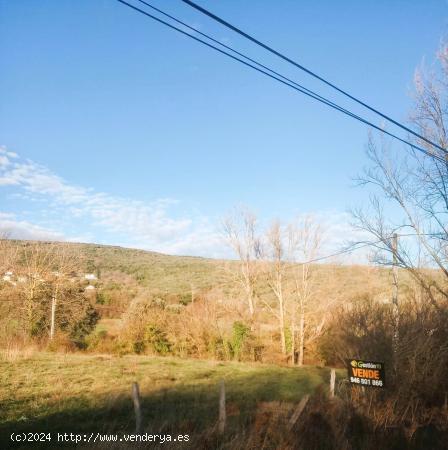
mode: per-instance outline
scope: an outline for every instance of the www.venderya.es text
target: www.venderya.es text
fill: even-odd
[[[112,442],[119,442],[146,443],[150,442],[154,443],[163,444],[167,442],[188,442],[190,438],[188,434],[180,434],[176,435],[166,434],[151,434],[147,433],[135,434],[117,434],[89,433],[71,433],[29,432],[24,433],[11,433],[10,438],[12,442],[31,443],[35,442],[60,443],[64,442],[83,443]]]

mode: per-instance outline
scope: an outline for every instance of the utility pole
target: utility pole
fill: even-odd
[[[399,333],[399,315],[398,292],[398,260],[397,256],[398,244],[398,236],[395,232],[392,237],[391,248],[392,246],[393,260],[393,267],[392,271],[393,279],[393,284],[392,303],[394,324],[393,345],[394,355],[396,360],[398,351]]]

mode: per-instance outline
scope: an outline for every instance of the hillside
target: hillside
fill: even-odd
[[[134,282],[139,286],[145,287],[170,293],[180,293],[190,291],[192,284],[200,289],[210,287],[218,275],[219,261],[197,257],[167,255],[155,252],[112,246],[93,244],[69,244],[78,250],[84,261],[85,270],[98,273],[101,278],[109,278],[113,275],[122,275],[127,282]]]
[[[229,280],[229,267],[235,266],[236,262],[186,256],[176,256],[136,249],[94,244],[77,244],[68,244],[76,249],[82,257],[86,272],[92,271],[98,274],[100,279],[108,283],[114,281],[118,284],[122,281],[123,285],[138,286],[171,294],[181,294],[190,293],[192,288],[198,290],[209,289]],[[323,288],[330,283],[333,290],[340,291],[345,291],[349,296],[359,291],[360,287],[370,286],[378,289],[387,288],[386,284],[390,283],[390,274],[388,270],[360,265],[319,264],[315,266],[319,280],[318,284]]]
[[[139,250],[92,244],[37,244],[15,242],[17,258],[16,267],[19,272],[25,254],[44,257],[50,248],[54,255],[70,253],[76,268],[69,277],[63,279],[67,288],[78,286],[70,295],[82,295],[75,301],[85,306],[70,306],[72,301],[60,298],[57,320],[62,328],[83,311],[85,323],[65,332],[76,346],[102,352],[120,354],[135,353],[170,354],[185,357],[249,360],[284,363],[286,351],[279,349],[278,303],[268,277],[271,264],[262,262],[255,286],[256,316],[249,315],[245,290],[238,280],[239,262],[169,255]],[[383,303],[389,301],[392,284],[390,269],[329,264],[317,264],[312,267],[309,285],[311,294],[307,303],[307,363],[316,363],[322,359],[313,337],[340,307],[365,299],[374,299]],[[8,335],[23,336],[23,325],[27,319],[22,306],[31,285],[20,283],[1,283],[2,297],[10,299],[2,306],[11,328]],[[51,292],[44,292],[50,285],[43,283],[41,287],[39,309],[40,319],[34,323],[42,337],[48,336]],[[285,272],[284,284],[285,298],[288,304],[284,341],[289,340],[292,312],[298,304],[291,272]],[[49,268],[47,272],[51,283],[55,268]],[[409,278],[400,276],[401,283],[404,288]],[[29,329],[30,334],[36,333],[33,329]]]
[[[106,317],[119,317],[126,309],[132,299],[139,295],[154,295],[170,303],[188,303],[194,295],[208,290],[220,283],[225,282],[225,274],[222,268],[222,262],[198,257],[174,256],[143,250],[95,244],[73,243],[50,243],[42,245],[50,245],[54,247],[67,248],[76,257],[78,277],[83,278],[84,274],[93,273],[97,279],[89,283],[96,287],[95,295],[97,307],[103,312]],[[25,246],[27,241],[14,241],[14,245]]]
[[[90,268],[98,272],[103,290],[108,291],[139,288],[152,292],[175,295],[191,299],[192,290],[198,294],[218,286],[226,286],[232,278],[230,273],[232,268],[236,269],[236,261],[223,261],[196,257],[174,256],[140,250],[92,244],[72,244],[78,247],[86,263],[86,270]],[[390,270],[369,266],[351,265],[319,264],[315,266],[316,272],[316,282],[320,295],[348,299],[361,295],[367,291],[371,294],[376,295],[390,291],[391,283]]]
[[[188,304],[193,299],[213,290],[221,290],[236,295],[234,272],[238,270],[238,262],[183,256],[175,256],[135,249],[94,244],[69,243],[60,245],[68,246],[78,256],[80,273],[94,273],[98,279],[93,283],[96,288],[96,302],[103,311],[105,317],[119,317],[128,307],[132,299],[139,295],[149,295],[162,299],[165,303]],[[317,297],[334,302],[345,302],[366,295],[387,298],[391,289],[392,280],[389,269],[377,268],[371,266],[353,265],[317,264],[314,268],[314,287]],[[265,286],[260,285],[258,294],[263,296],[266,290]],[[409,280],[403,275],[400,282],[405,285]]]

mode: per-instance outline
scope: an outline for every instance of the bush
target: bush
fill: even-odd
[[[141,354],[144,353],[146,347],[145,342],[141,341],[137,341],[133,343],[133,352],[137,354]]]
[[[338,309],[333,314],[332,319],[325,332],[318,341],[317,347],[320,357],[325,364],[333,366],[345,366],[345,360],[356,358],[384,361],[389,367],[392,361],[392,347],[393,321],[391,307],[388,305],[375,303],[370,297],[364,297],[352,303]]]
[[[230,348],[231,354],[234,359],[240,360],[247,340],[250,335],[250,327],[239,321],[233,322],[232,333],[232,337],[230,343]]]
[[[76,350],[76,346],[67,334],[59,332],[54,337],[52,340],[48,341],[47,347],[47,351],[54,352],[71,352]]]
[[[448,387],[446,383],[446,372],[448,365],[448,305],[434,307],[428,303],[402,302],[400,306],[399,335],[397,351],[393,350],[394,325],[391,305],[374,303],[371,299],[363,299],[351,307],[339,309],[334,315],[325,334],[319,342],[319,350],[324,360],[331,365],[343,365],[348,358],[356,358],[385,362],[387,390],[370,390],[362,396],[357,389],[352,389],[347,393],[353,401],[355,408],[370,405],[372,417],[377,421],[377,425],[394,424],[398,426],[405,422],[412,429],[428,424],[441,425],[446,418],[447,411],[444,405],[448,394]]]
[[[166,334],[158,325],[154,324],[148,325],[145,333],[145,337],[144,342],[148,344],[152,349],[156,353],[160,355],[165,355],[170,353],[172,345],[168,339]]]
[[[89,351],[93,351],[101,353],[105,353],[116,354],[118,351],[118,343],[115,337],[110,335],[106,330],[100,330],[90,334],[85,338],[85,342],[86,346]]]
[[[64,328],[68,333],[68,335],[73,343],[79,348],[83,349],[87,347],[86,339],[89,334],[93,331],[100,317],[97,311],[93,307],[89,302],[85,307],[84,314],[82,314],[78,320],[70,321]]]

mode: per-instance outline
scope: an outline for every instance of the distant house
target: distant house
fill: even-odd
[[[13,285],[16,285],[15,281],[13,279],[13,272],[11,271],[6,271],[2,278],[3,280],[3,281],[7,282]]]
[[[97,279],[96,275],[92,273],[85,274],[85,279],[90,280],[95,280]]]
[[[86,285],[85,291],[90,291],[90,292],[96,289],[95,288],[93,285],[88,285],[87,287]]]

